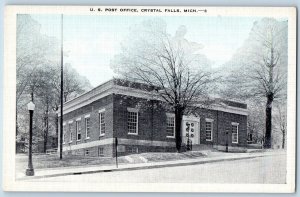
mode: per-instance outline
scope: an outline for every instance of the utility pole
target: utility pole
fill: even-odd
[[[63,81],[63,13],[61,16],[61,89],[60,102],[61,106],[60,111],[61,115],[60,116],[60,160],[62,159],[63,143],[63,112]]]

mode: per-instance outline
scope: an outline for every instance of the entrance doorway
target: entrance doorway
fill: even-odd
[[[183,143],[187,145],[189,140],[190,143],[192,143],[192,146],[201,144],[200,143],[200,118],[198,118],[194,116],[183,116],[182,133],[183,139]]]

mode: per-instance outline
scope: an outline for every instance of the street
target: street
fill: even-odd
[[[277,155],[230,161],[184,166],[170,167],[150,169],[128,171],[106,172],[90,174],[75,175],[55,177],[41,179],[38,181],[56,181],[63,182],[61,181],[76,182],[125,182],[154,183],[160,182],[165,183],[210,183],[263,183],[284,184],[286,177],[286,155]]]

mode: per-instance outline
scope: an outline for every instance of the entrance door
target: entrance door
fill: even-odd
[[[200,121],[195,117],[183,117],[183,127],[182,129],[183,143],[187,144],[187,143],[189,139],[192,143],[192,145],[199,145],[200,143]]]

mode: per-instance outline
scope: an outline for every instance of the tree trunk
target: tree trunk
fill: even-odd
[[[31,95],[31,101],[34,102],[34,88],[32,86],[31,90],[32,88]]]
[[[58,149],[58,143],[59,145],[58,138],[58,130],[59,126],[58,128],[59,122],[59,117],[57,112],[56,114],[55,122],[56,136],[56,145]],[[58,110],[58,106],[56,109],[56,112]]]
[[[151,100],[151,143],[153,140],[154,126],[154,100]]]
[[[267,98],[266,111],[266,128],[265,139],[264,148],[270,149],[272,146],[272,135],[271,137],[272,129],[272,106],[273,98],[273,94],[269,94]]]
[[[269,78],[268,85],[267,85],[269,89],[268,90],[267,96],[266,111],[266,128],[265,139],[264,148],[268,148],[266,149],[272,148],[272,104],[274,97],[274,93],[273,70],[275,65],[274,64],[274,49],[272,45],[271,50],[271,52],[270,65],[268,65],[269,69]]]
[[[47,101],[47,103],[45,117],[45,122],[44,137],[44,153],[46,153],[47,147],[48,137],[49,127],[49,123],[48,110],[49,106]]]
[[[42,152],[46,153],[48,140],[48,117],[45,118],[45,123],[44,138],[44,151]]]
[[[285,147],[285,130],[282,130],[282,149],[286,148]]]
[[[18,105],[16,101],[16,137],[17,137],[19,132],[18,131]]]
[[[64,92],[64,102],[67,102],[67,96],[68,96],[66,92]]]
[[[18,132],[19,134],[18,129],[19,131],[18,126],[18,110],[17,109],[18,107],[16,102],[16,139],[15,137],[16,141],[16,154],[18,151],[18,144],[17,142]]]
[[[45,139],[46,137],[45,144],[45,149],[47,150],[48,139],[49,129],[49,116],[47,112],[47,119],[46,124],[47,122],[46,132],[46,136]]]
[[[47,122],[46,114],[44,117],[44,121],[43,125],[44,123],[43,130],[43,142],[44,140],[43,152],[46,153],[46,131],[47,133],[46,128],[47,127],[46,124],[47,126],[46,120]]]
[[[183,111],[182,107],[180,107],[176,106],[175,109],[175,132],[176,146],[177,152],[180,152],[181,148],[182,141],[181,130],[182,119],[183,115]]]

